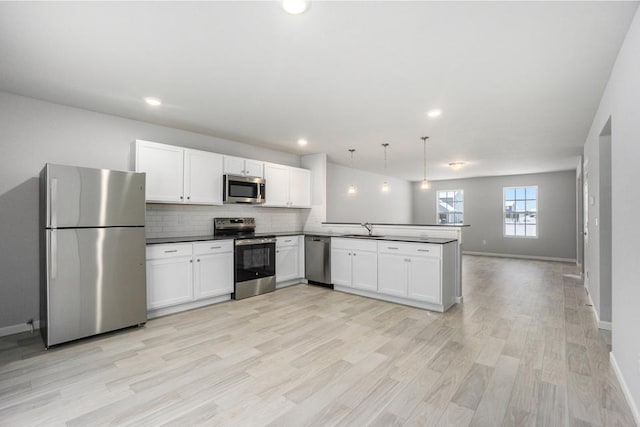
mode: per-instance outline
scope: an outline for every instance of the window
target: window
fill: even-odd
[[[538,186],[528,186],[526,187],[506,187],[503,189],[504,193],[504,236],[511,237],[537,237],[537,208]]]
[[[444,190],[437,192],[437,216],[439,224],[463,224],[463,190]]]

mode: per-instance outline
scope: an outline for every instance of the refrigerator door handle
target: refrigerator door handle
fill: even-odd
[[[57,273],[57,234],[56,230],[51,230],[50,235],[50,260],[51,264],[50,269],[50,276],[51,280],[56,279]]]
[[[57,196],[58,182],[57,178],[52,178],[50,184],[50,228],[57,228]]]

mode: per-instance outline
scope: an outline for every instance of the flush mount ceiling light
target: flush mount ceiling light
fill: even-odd
[[[441,116],[443,110],[435,109],[427,112],[427,116],[430,118],[435,118]]]
[[[152,97],[145,97],[144,100],[148,105],[156,107],[161,105],[162,103],[162,101],[160,99]]]
[[[353,176],[353,155],[356,150],[354,149],[350,149],[348,150],[350,153],[350,166]],[[354,184],[350,184],[348,188],[348,194],[356,194],[357,190],[357,188]]]
[[[298,140],[298,145],[302,146],[306,146],[308,143],[309,142],[305,139],[302,138]]]
[[[448,164],[452,169],[457,170],[461,169],[465,164],[465,163],[460,161],[458,162],[452,162]]]
[[[295,15],[301,14],[308,10],[310,6],[310,0],[281,0],[281,6],[287,13]]]
[[[382,145],[384,148],[384,171],[385,179],[382,186],[381,191],[384,192],[388,192],[390,187],[389,186],[387,178],[387,148],[389,145],[389,143],[383,143]]]
[[[424,136],[420,138],[422,140],[423,144],[423,167],[424,165],[423,174],[423,180],[421,184],[421,189],[425,190],[429,189],[430,185],[426,177],[427,162],[426,159],[426,140],[430,137],[426,136]]]

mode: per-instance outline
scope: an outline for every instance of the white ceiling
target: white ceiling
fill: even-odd
[[[276,2],[44,3],[0,3],[0,89],[78,107],[171,126],[296,153],[327,152],[331,161],[348,165],[348,148],[356,148],[355,167],[381,172],[384,142],[389,142],[389,175],[414,180],[422,180],[422,135],[428,135],[429,179],[536,172],[574,168],[608,76],[638,3],[627,2],[314,2],[308,12],[297,17],[284,13]],[[158,96],[165,104],[156,110],[143,104],[142,97]],[[445,165],[459,159],[469,164],[458,172]],[[432,108],[442,108],[442,117],[428,120],[425,113]],[[310,141],[303,150],[295,143],[302,136]]]

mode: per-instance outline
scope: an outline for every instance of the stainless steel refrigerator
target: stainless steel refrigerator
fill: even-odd
[[[69,341],[146,322],[146,287],[145,252],[145,174],[138,173],[47,164],[40,174],[41,269],[40,324],[42,336],[47,347]]]

